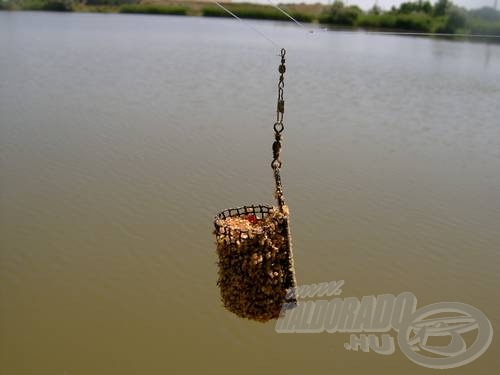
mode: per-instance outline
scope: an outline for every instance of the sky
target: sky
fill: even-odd
[[[479,8],[483,6],[493,6],[495,0],[451,0],[454,4],[465,7],[471,9],[475,8]],[[374,4],[376,0],[344,0],[344,3],[355,5],[357,5],[364,9],[370,9]],[[317,3],[315,2],[328,3],[333,0],[271,0],[274,4],[281,3]],[[409,0],[378,0],[378,5],[384,9],[389,9],[391,6],[396,5]],[[251,2],[268,3],[268,0],[246,0]],[[437,0],[429,0],[433,3]],[[499,9],[500,7],[500,0],[499,1]]]

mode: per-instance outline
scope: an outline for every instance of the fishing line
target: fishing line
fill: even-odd
[[[344,29],[334,30],[322,29],[326,32],[332,31],[336,32],[355,33],[359,33],[363,32],[367,34],[386,35],[391,35],[414,36],[428,36],[447,37],[470,38],[500,38],[500,35],[480,34],[463,34],[441,33],[436,33],[414,32],[402,32],[380,31],[354,30],[346,30]]]
[[[269,37],[265,34],[251,25],[250,23],[246,22],[245,22],[239,17],[228,9],[215,0],[210,0],[225,11],[232,16],[260,35],[272,44],[279,49],[281,49],[281,47]]]
[[[462,38],[485,38],[500,39],[500,35],[482,34],[463,34],[441,33],[419,32],[407,32],[385,31],[348,30],[331,30],[324,28],[319,30],[326,32],[335,31],[340,31],[348,33],[355,33],[364,32],[367,34],[386,35],[417,36],[455,37]],[[256,32],[276,47],[281,48],[278,44],[265,34],[251,25],[250,23],[244,21],[235,14],[215,0],[210,0],[236,19],[240,21],[255,32]],[[269,0],[268,1],[270,5],[285,15],[301,28],[308,30],[309,33],[315,33],[315,30],[307,28],[305,25],[297,20],[287,12]]]
[[[271,0],[268,0],[268,1],[272,7],[276,8],[278,10],[289,18],[299,26],[305,29],[307,29],[307,27],[303,24],[297,20],[288,13],[282,9],[278,6],[274,4]],[[309,29],[307,30],[311,33],[315,32],[311,29]]]
[[[500,38],[500,35],[480,34],[463,34],[441,33],[412,32],[408,32],[374,31],[364,31],[369,34],[391,35],[424,36],[430,36],[453,37],[476,38]],[[268,0],[271,6],[272,6],[284,14],[288,17],[294,22],[302,28],[307,29],[307,27],[303,24],[298,21],[288,13],[275,4],[270,0]],[[314,30],[310,29],[308,30],[310,33],[314,33]],[[350,30],[345,30],[348,32],[357,32]],[[324,31],[332,31],[325,28]]]

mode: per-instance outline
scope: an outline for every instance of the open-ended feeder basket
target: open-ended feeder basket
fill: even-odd
[[[285,303],[285,307],[293,306],[296,301],[290,290],[295,287],[295,277],[289,227],[287,207],[281,209],[263,205],[252,205],[238,208],[225,210],[218,214],[214,221],[217,246],[219,273],[218,283],[224,307],[241,317],[262,321],[278,318]]]
[[[285,66],[285,50],[282,49],[279,70],[277,120],[274,125],[275,139],[273,146],[273,160],[271,165],[274,172],[276,187],[275,195],[278,202],[277,207],[265,205],[252,205],[223,210],[214,219],[219,269],[218,284],[224,306],[230,311],[241,317],[262,321],[280,318],[280,312],[297,304],[293,290],[296,284],[289,224],[289,211],[284,202],[280,173],[282,163],[280,159],[281,141],[282,141],[284,105],[283,94]]]

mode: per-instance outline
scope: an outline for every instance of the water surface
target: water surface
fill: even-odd
[[[424,374],[433,372],[409,361],[398,349],[390,356],[344,350],[348,334],[276,335],[273,325],[240,320],[221,308],[216,284],[216,258],[212,235],[212,216],[221,209],[251,203],[272,203],[273,180],[270,165],[278,63],[277,50],[258,35],[234,20],[163,16],[28,13],[0,13],[0,370],[1,374],[148,374],[174,372],[240,373],[281,372]],[[460,301],[477,307],[489,317],[495,329],[500,325],[498,295],[500,284],[500,45],[346,32],[306,32],[289,23],[251,22],[287,50],[285,134],[283,181],[292,216],[292,225],[298,282],[304,284],[344,279],[343,297],[414,292],[420,306],[443,301]],[[497,334],[489,350],[477,361],[452,371],[456,374],[484,374],[500,369]]]

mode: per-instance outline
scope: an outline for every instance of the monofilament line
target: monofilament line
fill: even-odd
[[[299,26],[305,29],[307,29],[306,26],[297,20],[288,13],[282,9],[278,6],[274,4],[271,0],[268,0],[269,4],[278,10],[289,18]],[[313,30],[309,30],[309,32],[313,33]]]
[[[482,34],[463,34],[441,33],[411,32],[383,31],[371,31],[359,29],[341,29],[336,31],[351,33],[365,32],[368,34],[414,36],[425,36],[446,37],[469,38],[485,38],[500,39],[500,35]],[[235,14],[215,0],[210,0],[233,17],[241,22],[264,38],[274,46],[280,49],[282,48],[265,34],[247,22],[245,22]],[[271,5],[289,18],[296,24],[304,29],[308,29],[305,25],[297,20],[270,0],[267,0]],[[323,27],[322,31],[333,31]],[[309,33],[314,33],[314,29],[309,29]]]
[[[470,38],[500,38],[500,35],[480,34],[464,34],[442,33],[437,33],[415,32],[402,32],[380,31],[366,31],[367,34],[391,35],[414,36],[428,36],[447,37]],[[352,32],[357,32],[356,30]]]
[[[389,35],[426,36],[456,37],[471,38],[500,38],[500,35],[482,34],[455,34],[447,33],[413,32],[401,32],[393,31],[395,32],[387,31],[388,32],[380,31],[367,31],[367,33],[374,34]],[[275,8],[284,14],[301,27],[307,29],[304,24],[301,23],[294,18],[288,13],[275,4],[270,0],[267,1]],[[308,32],[312,33],[314,32],[311,28]]]
[[[254,27],[249,23],[248,22],[244,22],[243,20],[228,9],[215,0],[210,0],[214,3],[229,14],[235,18],[260,35],[272,44],[279,49],[283,48],[281,47],[270,38],[262,32]]]
[[[432,36],[447,37],[480,38],[500,38],[500,35],[494,35],[484,34],[486,35],[478,34],[462,34],[440,33],[412,32],[401,32],[393,31],[395,32],[387,31],[367,31],[367,33],[372,34],[388,35],[417,36]],[[271,6],[278,10],[289,18],[299,26],[305,29],[308,29],[305,25],[298,21],[288,13],[275,4],[271,0],[267,0]],[[309,33],[314,33],[314,29],[309,29]],[[356,30],[352,30],[352,32],[356,32]]]

